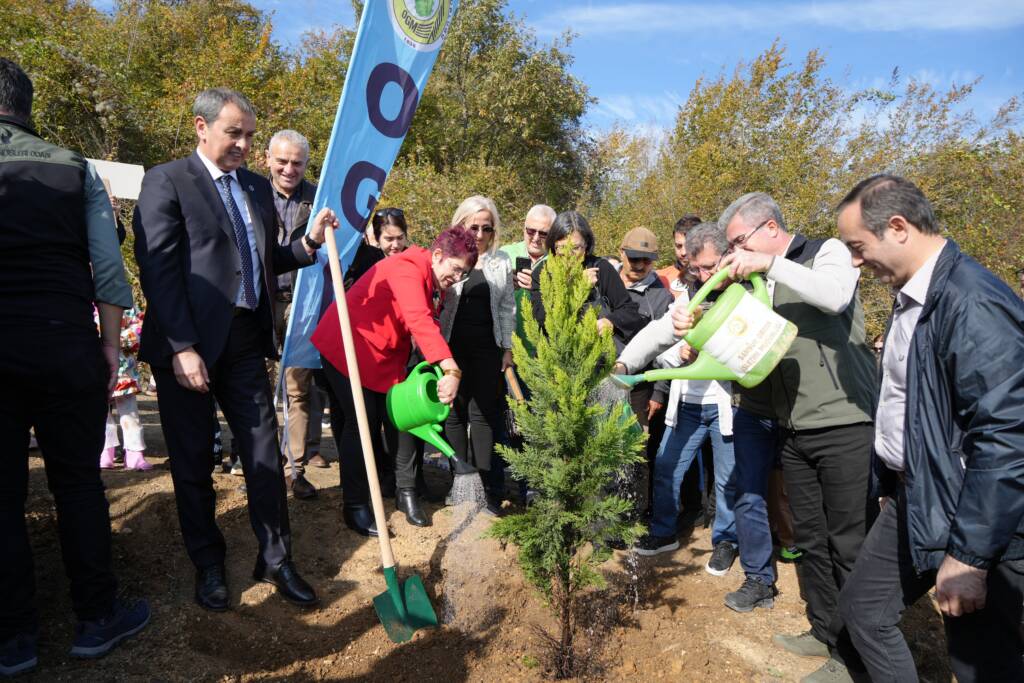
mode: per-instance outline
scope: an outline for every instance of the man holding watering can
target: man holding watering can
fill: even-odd
[[[860,182],[844,199],[838,209],[838,232],[853,253],[854,264],[865,264],[879,279],[898,290],[884,345],[873,471],[874,495],[885,496],[881,513],[863,545],[857,564],[839,595],[840,612],[873,681],[917,681],[915,663],[899,627],[902,611],[933,588],[943,616],[951,667],[958,681],[1024,681],[1020,633],[1024,587],[1024,336],[1024,305],[1008,286],[944,237],[926,196],[908,180],[892,175],[877,175]]]
[[[773,463],[780,448],[785,481],[793,513],[796,545],[805,552],[797,571],[812,630],[796,636],[776,636],[775,641],[796,655],[834,657],[807,680],[843,680],[847,672],[835,649],[848,638],[838,616],[838,593],[853,567],[870,522],[866,504],[876,387],[875,364],[865,336],[863,309],[857,292],[859,273],[843,243],[836,239],[814,240],[788,232],[778,204],[764,192],[743,194],[726,209],[718,222],[726,231],[732,251],[721,264],[736,279],[763,272],[773,290],[773,309],[798,327],[798,336],[768,380],[754,389],[741,391],[735,424],[737,461],[737,528],[742,562],[748,578],[742,587],[726,597],[726,605],[738,611],[750,611],[775,594],[767,514],[763,497]],[[765,436],[766,419],[775,418],[780,431],[777,445]]]

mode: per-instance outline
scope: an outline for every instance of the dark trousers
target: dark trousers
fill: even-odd
[[[91,620],[110,614],[118,585],[111,569],[111,536],[108,505],[99,471],[99,457],[104,445],[107,369],[95,331],[50,328],[36,331],[0,330],[0,531],[0,643],[19,633],[31,634],[37,632],[34,567],[25,518],[28,483],[28,453],[30,428],[34,427],[45,465],[48,485],[56,504],[58,534],[74,610],[79,620]]]
[[[839,596],[840,615],[873,682],[912,682],[918,680],[914,662],[899,625],[904,610],[926,594],[935,583],[936,571],[918,574],[912,564],[907,533],[905,496],[901,487],[895,499],[887,504],[868,534],[855,565]],[[1024,600],[1024,560],[999,562],[989,570],[986,603],[984,610],[962,616],[944,618],[947,644],[953,671],[959,683],[1024,681],[1023,647],[1019,630]]]
[[[194,565],[199,568],[224,563],[226,551],[225,541],[216,523],[216,496],[212,483],[210,463],[215,427],[214,398],[222,410],[232,433],[232,455],[240,459],[244,473],[250,521],[259,545],[258,561],[272,568],[290,558],[290,530],[276,419],[257,317],[251,313],[240,313],[234,317],[225,350],[212,368],[208,368],[211,392],[203,394],[179,385],[170,368],[153,368],[158,387],[158,402],[162,428],[167,447],[180,524],[187,552]]]
[[[445,436],[455,452],[455,472],[461,474],[490,470],[499,410],[499,399],[504,393],[504,385],[500,371],[501,351],[493,342],[493,337],[458,340],[456,329],[452,335],[452,348],[453,357],[463,374],[459,386],[458,392],[445,426]],[[467,438],[467,425],[471,434]]]
[[[347,506],[368,505],[370,501],[369,487],[350,380],[326,360],[322,358],[324,373],[344,417],[344,425],[340,433],[335,432],[335,440],[339,455],[339,459],[343,504]],[[397,451],[398,432],[392,425],[387,415],[385,394],[363,387],[362,391],[379,480],[393,470],[392,459]]]
[[[853,568],[868,528],[867,508],[870,461],[874,429],[870,422],[818,429],[782,432],[781,458],[785,483],[793,518],[794,542],[805,553],[797,566],[798,581],[813,635],[834,650],[843,627],[838,615],[838,594]]]

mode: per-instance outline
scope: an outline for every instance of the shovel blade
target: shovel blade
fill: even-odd
[[[416,630],[427,627],[437,627],[438,620],[421,579],[418,575],[412,575],[401,584],[389,582],[389,589],[373,598],[375,610],[390,640],[396,643],[408,642]]]

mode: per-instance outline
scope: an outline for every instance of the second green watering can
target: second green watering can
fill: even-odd
[[[415,366],[404,381],[391,387],[386,394],[386,405],[389,418],[397,429],[414,435],[437,448],[441,453],[450,458],[454,456],[454,450],[440,435],[443,430],[443,424],[450,412],[450,407],[439,400],[437,392],[437,385],[443,374],[440,368],[424,361]]]
[[[695,362],[682,367],[653,370],[637,375],[612,375],[612,379],[621,386],[630,388],[642,382],[680,379],[734,381],[747,388],[760,384],[782,359],[796,337],[797,327],[772,309],[766,286],[762,277],[755,272],[751,277],[753,288],[752,295],[739,283],[732,283],[683,339],[700,352]],[[713,290],[728,277],[728,269],[723,269],[710,278],[688,303],[687,311],[692,314]]]

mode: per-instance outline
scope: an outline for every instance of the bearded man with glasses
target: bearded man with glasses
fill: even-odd
[[[775,593],[764,494],[772,465],[781,454],[785,482],[793,514],[796,545],[804,551],[797,574],[811,629],[799,635],[776,635],[775,642],[798,655],[832,657],[827,663],[804,681],[846,680],[846,665],[862,668],[838,613],[838,593],[851,571],[873,516],[867,513],[867,494],[873,436],[873,410],[876,391],[875,363],[865,336],[864,315],[857,289],[859,274],[848,249],[837,239],[819,240],[788,232],[778,205],[766,193],[749,193],[732,202],[720,218],[731,247],[721,264],[735,280],[760,272],[766,277],[775,311],[798,326],[798,336],[775,371],[760,385],[752,389],[736,388],[740,398],[735,420],[737,498],[735,510],[742,563],[747,576],[743,587],[726,597],[727,606],[744,612],[771,600]]]

